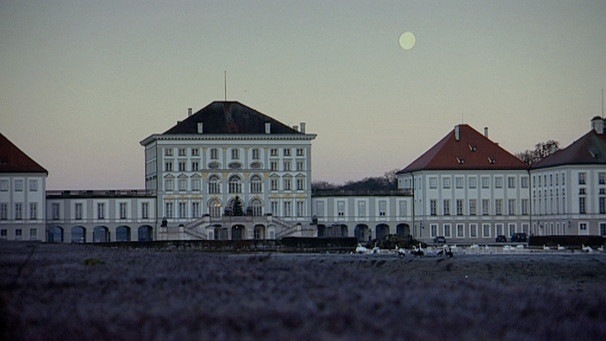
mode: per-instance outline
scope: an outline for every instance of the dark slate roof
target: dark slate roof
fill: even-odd
[[[47,170],[45,169],[23,152],[2,134],[0,132],[0,173],[44,173],[48,174]]]
[[[274,119],[236,101],[215,101],[190,116],[163,133],[164,135],[177,134],[198,134],[198,123],[203,122],[203,134],[265,134],[265,123],[271,123],[271,134],[302,134],[302,133]]]
[[[557,166],[561,165],[606,164],[606,133],[598,134],[595,130],[591,130],[580,138],[567,147],[558,151],[533,165],[532,168],[543,168]]]
[[[455,128],[440,141],[405,168],[397,173],[403,173],[424,170],[522,170],[528,168],[523,162],[489,139],[466,124],[458,125],[459,129],[459,140],[457,141],[455,137]]]

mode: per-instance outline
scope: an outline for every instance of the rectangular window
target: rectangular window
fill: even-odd
[[[60,218],[60,204],[58,203],[52,203],[51,206],[51,211],[52,219],[55,220],[59,220]]]
[[[173,149],[171,148],[165,148],[164,151],[164,155],[167,156],[173,156]]]
[[[199,149],[197,148],[192,148],[191,151],[191,155],[194,156],[199,156]]]
[[[82,220],[83,218],[83,204],[81,203],[75,203],[74,210],[74,214],[75,220]]]
[[[304,156],[304,149],[302,148],[297,148],[296,151],[296,156]]]
[[[278,179],[276,179],[272,178],[270,181],[270,187],[272,191],[277,191],[278,189]]]
[[[509,236],[511,236],[516,233],[516,224],[512,223],[511,222],[508,226],[509,234]]]
[[[179,148],[178,151],[178,156],[186,156],[186,149],[184,148]]]
[[[444,177],[443,179],[442,177],[442,182],[444,190],[445,189],[450,189],[451,187],[451,178],[449,177]]]
[[[18,179],[14,181],[14,187],[16,192],[22,192],[23,190],[23,180],[18,180]]]
[[[174,179],[170,178],[166,179],[165,180],[165,190],[168,191],[173,191],[174,189]]]
[[[515,209],[516,203],[515,199],[508,199],[508,214],[510,215],[514,215],[516,214],[516,210]]]
[[[325,213],[324,212],[324,202],[322,201],[317,201],[316,204],[316,215],[319,217],[324,217]]]
[[[456,225],[457,231],[457,237],[460,238],[464,238],[464,224],[458,224]]]
[[[475,199],[469,199],[469,214],[472,215],[476,215],[477,213],[477,200]]]
[[[305,214],[305,202],[303,201],[297,201],[296,204],[296,216],[299,217],[303,217]]]
[[[436,177],[433,177],[429,178],[429,187],[432,189],[436,189],[437,187],[437,179]]]
[[[605,185],[606,183],[606,172],[599,172],[598,175],[598,184],[603,185]]]
[[[345,207],[345,202],[343,201],[338,201],[337,204],[337,214],[339,217],[343,217],[345,212],[344,213]]]
[[[490,233],[491,225],[489,224],[484,224],[482,225],[483,229],[483,237],[486,238],[490,237]]]
[[[438,225],[436,224],[430,224],[430,237],[436,237],[438,234]]]
[[[260,159],[259,153],[259,149],[255,149],[257,148],[253,149],[252,150],[252,158],[253,160],[257,160]]]
[[[482,184],[482,188],[489,188],[490,180],[490,178],[488,177],[483,177],[481,178]]]
[[[178,208],[179,218],[186,218],[187,216],[187,203],[185,202],[179,202],[178,204]]]
[[[461,189],[464,188],[464,178],[462,177],[456,177],[455,180],[455,185],[457,189]]]
[[[606,197],[602,196],[600,197],[599,198],[599,213],[602,214],[606,214]]]
[[[582,172],[578,174],[578,181],[579,179],[578,183],[581,185],[585,185],[586,183],[586,173]]]
[[[366,217],[366,202],[362,201],[359,201],[358,204],[358,217],[362,217],[360,218]]]
[[[278,169],[278,162],[276,161],[271,161],[270,166],[270,170],[273,171],[277,171]]]
[[[199,170],[199,162],[197,161],[192,161],[191,166],[191,171],[195,171],[194,172]]]
[[[231,150],[231,159],[239,159],[239,149],[234,149],[236,148],[232,149]]]
[[[430,201],[430,215],[432,216],[436,216],[437,214],[437,200],[433,199],[431,200]]]
[[[385,200],[381,200],[380,202],[379,200],[379,216],[386,216],[386,212],[387,202]]]
[[[9,181],[7,180],[0,180],[0,191],[4,192],[9,190],[8,189]]]
[[[287,148],[283,149],[283,156],[291,156],[291,149]]]
[[[521,186],[522,188],[526,188],[530,187],[528,185],[528,177],[525,176],[521,178]]]
[[[272,214],[278,216],[279,214],[279,202],[277,201],[271,201],[271,206]]]
[[[286,178],[283,180],[284,190],[291,190],[291,180],[290,178]]]
[[[522,215],[528,215],[529,213],[529,199],[521,199],[521,205]]]
[[[579,213],[582,214],[586,214],[586,198],[584,197],[579,197]]]
[[[29,182],[29,191],[32,192],[37,192],[38,190],[38,180],[34,179],[30,179]]]
[[[30,203],[29,210],[29,219],[32,220],[36,220],[37,218],[37,203]]]
[[[98,203],[97,206],[97,219],[105,219],[105,204],[103,203]]]
[[[168,161],[170,162],[165,162],[165,170],[166,172],[170,172],[173,171],[173,162],[172,162]]]
[[[299,171],[303,171],[304,169],[304,162],[302,161],[297,161],[296,164],[296,170]]]
[[[289,161],[284,161],[283,163],[284,169],[283,167],[284,171],[291,171],[291,162]]]
[[[469,177],[468,180],[469,188],[471,189],[475,189],[477,186],[477,178],[475,177]]]
[[[456,202],[456,214],[459,216],[463,215],[464,210],[463,203],[464,205],[463,199],[457,199]]]
[[[144,219],[148,219],[149,217],[149,203],[145,202],[141,204],[141,218]]]
[[[495,177],[495,188],[502,188],[503,186],[503,178],[501,177]]]
[[[407,216],[407,202],[405,201],[400,201],[399,206],[399,213],[400,217],[404,217]]]
[[[187,178],[183,177],[178,179],[178,185],[179,191],[186,191],[187,189]]]
[[[515,177],[508,177],[507,179],[508,185],[507,185],[509,189],[514,189],[515,187]]]
[[[30,228],[30,240],[34,240],[37,239],[37,229],[35,228]]]
[[[192,190],[197,192],[201,190],[201,180],[198,178],[194,178],[191,180]]]
[[[185,172],[186,170],[186,162],[184,161],[179,161],[178,164],[178,168],[180,172]]]
[[[278,150],[276,148],[272,148],[271,150],[270,148],[270,155],[273,156],[278,156]]]
[[[217,160],[218,158],[218,149],[214,148],[210,149],[210,159],[213,160]]]
[[[22,238],[22,229],[16,229],[15,232],[15,237],[17,240],[21,240]]]
[[[503,201],[503,199],[495,199],[495,214],[498,215],[502,215]]]
[[[0,220],[8,220],[8,203],[0,203]]]
[[[444,237],[448,238],[452,237],[451,232],[451,224],[445,224],[443,225],[444,233]]]
[[[0,232],[0,238],[2,239],[6,239],[7,237],[7,229],[1,229]]]
[[[122,202],[124,203],[119,203],[119,209],[120,219],[126,219],[127,217],[127,203],[126,203]]]
[[[444,199],[443,202],[443,215],[450,215],[450,199]]]
[[[305,188],[305,179],[298,178],[297,181],[297,190],[304,190]]]
[[[489,199],[482,199],[482,214],[485,215],[489,215],[490,206],[489,203],[490,203]]]
[[[292,203],[289,201],[285,201],[284,204],[284,216],[287,217],[291,217],[292,215],[292,211],[291,206],[292,208]]]
[[[172,202],[166,202],[165,205],[165,217],[168,218],[173,218],[174,212],[174,206]]]

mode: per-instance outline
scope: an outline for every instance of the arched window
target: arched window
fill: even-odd
[[[252,215],[255,216],[262,216],[263,214],[263,210],[262,203],[259,199],[255,199],[251,201],[250,206],[252,211]]]
[[[235,176],[230,177],[229,182],[229,193],[240,193],[242,192],[241,179],[237,176],[233,175]]]
[[[208,190],[209,194],[217,194],[221,193],[220,178],[217,176],[214,175],[209,178],[208,186]]]
[[[260,177],[256,175],[251,178],[250,187],[250,192],[253,193],[262,193],[262,181]]]
[[[209,211],[211,218],[217,218],[221,217],[221,203],[219,200],[215,199],[209,201],[208,205]]]

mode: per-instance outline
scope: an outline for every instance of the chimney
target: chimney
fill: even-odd
[[[270,134],[271,132],[271,123],[267,122],[266,124],[265,122],[265,132],[266,134]]]
[[[461,126],[457,125],[455,127],[455,139],[456,141],[460,141],[460,127]]]
[[[306,124],[305,122],[301,122],[300,125],[300,132],[304,134],[306,133],[305,128],[306,128]]]
[[[188,108],[188,117],[192,115],[193,111],[192,108]]]
[[[203,134],[203,122],[198,122],[197,125],[197,130],[198,134]]]
[[[293,125],[292,129],[293,127],[293,130],[299,131],[298,127],[299,128],[297,125]]]
[[[488,137],[488,127],[484,127],[484,135],[487,139]]]
[[[604,119],[603,119],[599,116],[594,116],[596,117],[592,118],[591,123],[592,129],[598,134],[603,134],[604,132]]]

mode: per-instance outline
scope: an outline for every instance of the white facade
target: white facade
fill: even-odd
[[[17,240],[38,240],[42,241],[46,240],[45,230],[46,214],[45,216],[46,200],[45,192],[46,186],[46,173],[0,173],[0,239]]]

